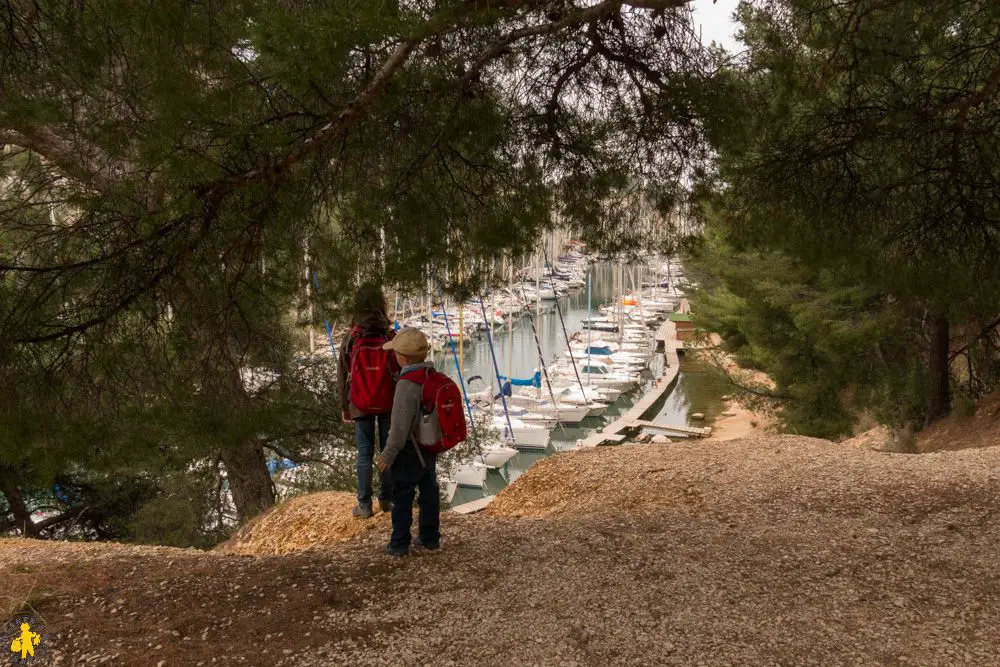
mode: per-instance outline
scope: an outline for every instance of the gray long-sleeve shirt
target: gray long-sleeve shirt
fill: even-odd
[[[423,368],[433,369],[433,362],[422,362],[405,366],[402,370],[400,379],[396,386],[390,422],[390,428],[387,440],[386,446],[381,455],[387,465],[391,466],[412,435],[419,414],[422,394],[422,385],[406,379],[407,372]]]

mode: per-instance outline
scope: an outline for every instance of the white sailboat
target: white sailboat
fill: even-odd
[[[573,349],[572,358],[578,364],[587,362],[588,358],[598,361],[606,365],[614,371],[635,375],[642,372],[649,364],[649,358],[621,353],[611,354],[589,353],[583,350]],[[560,358],[564,363],[569,364],[570,354],[565,354]]]
[[[556,417],[538,413],[524,406],[516,405],[512,404],[511,397],[507,397],[507,412],[511,417],[519,420],[527,424],[536,425],[551,429],[558,425],[558,421]],[[504,418],[504,406],[494,401],[485,408],[476,403],[480,410],[484,410],[495,417]]]
[[[444,481],[444,501],[451,505],[458,488],[458,483],[454,480],[449,478]]]
[[[501,416],[494,418],[494,427],[500,432],[503,439],[508,442],[513,441],[513,447],[520,449],[544,449],[548,446],[550,438],[550,430],[544,427],[526,423],[514,417],[510,417],[510,427],[507,423],[507,418]]]
[[[518,450],[501,444],[496,444],[488,447],[480,454],[475,457],[473,460],[484,464],[487,468],[494,469],[502,468],[506,463],[518,453]]]
[[[479,461],[470,461],[470,462],[459,464],[454,469],[451,477],[460,487],[473,488],[481,488],[484,486],[488,471],[487,465]]]
[[[625,373],[614,371],[605,364],[594,359],[582,364],[577,370],[586,383],[600,387],[616,389],[623,393],[632,390],[638,382],[638,377]],[[572,379],[574,375],[572,367],[564,364],[554,367],[554,375],[560,376],[568,380]]]
[[[507,398],[508,404],[525,409],[531,413],[552,419],[555,423],[572,424],[577,424],[590,415],[590,408],[586,405],[564,404],[560,401],[557,405],[546,399],[533,396],[523,393],[515,393]],[[557,401],[560,399],[557,394]]]
[[[565,404],[569,405],[586,406],[590,410],[589,416],[593,417],[603,415],[610,404],[617,400],[622,392],[616,390],[596,387],[581,387],[575,382],[564,385],[554,385],[553,389],[561,405]]]

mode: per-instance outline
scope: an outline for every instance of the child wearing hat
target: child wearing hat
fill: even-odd
[[[412,433],[420,415],[423,385],[407,379],[407,374],[420,369],[431,369],[433,364],[425,360],[430,346],[425,335],[417,329],[407,328],[399,332],[394,339],[382,346],[394,353],[402,369],[395,393],[387,442],[377,462],[379,471],[390,471],[393,482],[392,513],[392,535],[385,551],[392,556],[406,556],[410,551],[413,502],[416,494],[419,508],[418,531],[416,546],[431,550],[439,549],[440,543],[440,501],[436,473],[436,455],[420,448],[414,441]]]

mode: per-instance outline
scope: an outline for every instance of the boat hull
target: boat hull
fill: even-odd
[[[503,467],[509,460],[518,453],[516,449],[504,446],[500,446],[487,449],[483,453],[476,457],[476,460],[484,464],[488,468],[495,469]]]
[[[472,462],[470,463],[462,464],[456,467],[452,479],[456,482],[458,486],[468,488],[481,488],[484,486],[488,470],[487,466],[483,463],[479,462]]]
[[[575,403],[559,401],[556,408],[550,401],[524,396],[516,396],[506,397],[509,404],[525,409],[539,417],[537,418],[518,416],[523,421],[533,423],[557,425],[558,423],[569,424],[577,424],[589,415],[589,407]]]
[[[598,417],[603,415],[607,412],[608,406],[606,405],[591,405],[588,414],[589,417]]]
[[[514,436],[513,447],[517,449],[539,450],[546,449],[549,443],[550,433],[546,428],[529,429],[514,427]],[[510,432],[505,430],[505,437]],[[509,435],[506,440],[510,442]]]

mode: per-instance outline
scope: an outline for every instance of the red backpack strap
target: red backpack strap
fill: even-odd
[[[406,372],[401,375],[399,379],[405,379],[416,383],[422,386],[426,381],[432,369],[422,368],[418,368]]]
[[[423,394],[425,383],[433,369],[423,368],[419,368],[408,371],[400,376],[400,380],[406,379],[421,386],[421,394],[419,400],[417,411],[410,429],[410,438],[415,448],[422,467],[426,466],[421,451],[421,447],[418,443],[417,432],[417,425],[426,407]]]
[[[400,380],[405,379],[415,383],[421,386],[420,410],[425,412],[428,405],[425,399],[424,390],[425,384],[434,370],[426,368],[419,368],[407,372],[401,375]]]
[[[352,347],[354,342],[363,339],[383,339],[390,342],[395,336],[396,332],[390,329],[383,332],[376,333],[365,329],[358,324],[354,324],[351,328],[349,334]],[[394,356],[390,355],[391,362],[395,364]]]
[[[393,372],[394,376],[398,379],[402,369],[397,360],[395,354],[390,352],[389,357],[389,365]],[[387,341],[391,341],[396,337],[397,333],[392,327],[388,328],[385,336]]]
[[[346,353],[350,358],[355,344],[358,339],[362,337],[362,331],[359,325],[355,324],[349,329]]]

